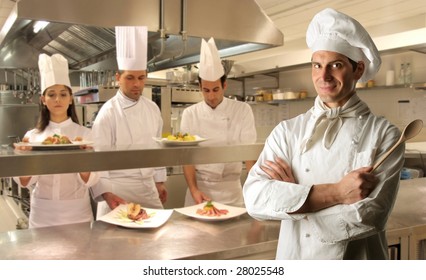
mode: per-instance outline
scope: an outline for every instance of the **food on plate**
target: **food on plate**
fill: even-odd
[[[66,136],[55,134],[53,136],[49,136],[41,143],[45,145],[58,144],[72,144],[72,143],[68,137]],[[75,137],[79,139],[81,139],[76,141],[80,141],[83,139],[80,137]]]
[[[202,209],[197,209],[196,213],[203,216],[207,216],[211,217],[224,215],[228,214],[229,211],[225,209],[219,209],[214,206],[212,202],[213,201],[208,201],[204,206]]]
[[[150,218],[149,217],[149,216],[145,210],[139,204],[135,203],[129,203],[127,206],[127,217],[132,220],[134,221],[138,221],[142,220]]]
[[[196,140],[195,136],[191,135],[188,133],[184,133],[178,132],[178,133],[167,136],[167,140],[178,141],[194,141]]]

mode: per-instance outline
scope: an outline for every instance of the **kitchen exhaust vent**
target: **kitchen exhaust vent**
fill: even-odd
[[[37,67],[38,54],[43,53],[51,54],[60,53],[67,58],[71,69],[84,70],[94,66],[100,69],[103,64],[115,63],[112,67],[108,65],[104,67],[111,69],[116,65],[115,59],[115,41],[114,26],[123,25],[143,25],[149,28],[148,64],[150,72],[199,62],[201,38],[214,37],[221,56],[225,57],[283,45],[283,35],[261,9],[254,0],[128,0],[124,1],[110,0],[25,0],[18,1],[0,33],[0,68],[32,68]],[[39,20],[51,23],[35,33],[34,26]]]

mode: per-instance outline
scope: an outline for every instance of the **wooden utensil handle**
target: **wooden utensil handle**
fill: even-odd
[[[371,173],[375,171],[387,158],[403,141],[399,141],[387,152],[381,157],[379,161],[374,164],[373,169],[369,172]]]

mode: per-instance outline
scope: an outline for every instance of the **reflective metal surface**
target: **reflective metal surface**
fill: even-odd
[[[11,148],[2,150],[0,154],[0,177],[7,177],[27,175],[70,173],[81,171],[95,171],[164,166],[173,166],[187,164],[194,164],[256,160],[263,148],[263,143],[250,144],[246,145],[212,146],[163,147],[153,141],[151,147],[134,145],[123,147],[96,147],[90,150],[15,151]]]
[[[219,222],[204,222],[192,219],[174,212],[168,222],[158,229],[130,229],[108,224],[102,222],[86,223],[71,225],[0,233],[0,259],[7,260],[50,259],[149,259],[153,260],[168,259],[242,259],[252,258],[256,259],[265,258],[274,259],[280,223],[276,221],[259,222],[251,218],[246,214],[237,218]]]
[[[39,53],[61,53],[68,59],[71,69],[82,69],[88,66],[104,62],[115,63],[115,41],[114,26],[125,26],[140,25],[147,26],[149,31],[148,58],[149,70],[154,71],[198,62],[201,38],[214,37],[222,57],[230,56],[283,45],[283,35],[254,0],[148,0],[126,0],[126,4],[113,0],[26,0],[17,2],[0,34],[0,46],[2,50],[0,57],[0,67],[36,67]],[[37,33],[33,32],[36,21],[47,21],[51,23]],[[3,59],[7,53],[11,53],[9,59]],[[103,65],[102,69],[111,69]]]
[[[28,230],[11,231],[0,233],[0,259],[7,260],[22,259],[144,259],[274,259],[275,255],[280,225],[280,221],[256,221],[246,214],[230,220],[218,222],[205,222],[193,219],[174,212],[169,220],[161,227],[153,229],[130,229],[117,226],[98,221],[91,223],[86,223]],[[418,239],[426,238],[426,208],[426,178],[402,181],[400,191],[393,211],[388,222],[387,235],[390,245],[399,245],[402,252],[401,258],[415,258]]]

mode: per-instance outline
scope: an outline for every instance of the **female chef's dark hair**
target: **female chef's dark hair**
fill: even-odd
[[[36,126],[37,129],[41,132],[43,132],[48,125],[50,120],[50,113],[46,105],[44,105],[41,98],[40,97],[39,108],[39,112],[40,112]],[[72,121],[78,124],[79,124],[79,122],[75,107],[74,99],[72,98],[72,102],[68,108],[67,111],[67,116],[71,117]],[[72,91],[69,87],[64,85],[64,87],[68,89],[69,93],[72,97]],[[41,94],[44,96],[48,88]]]

